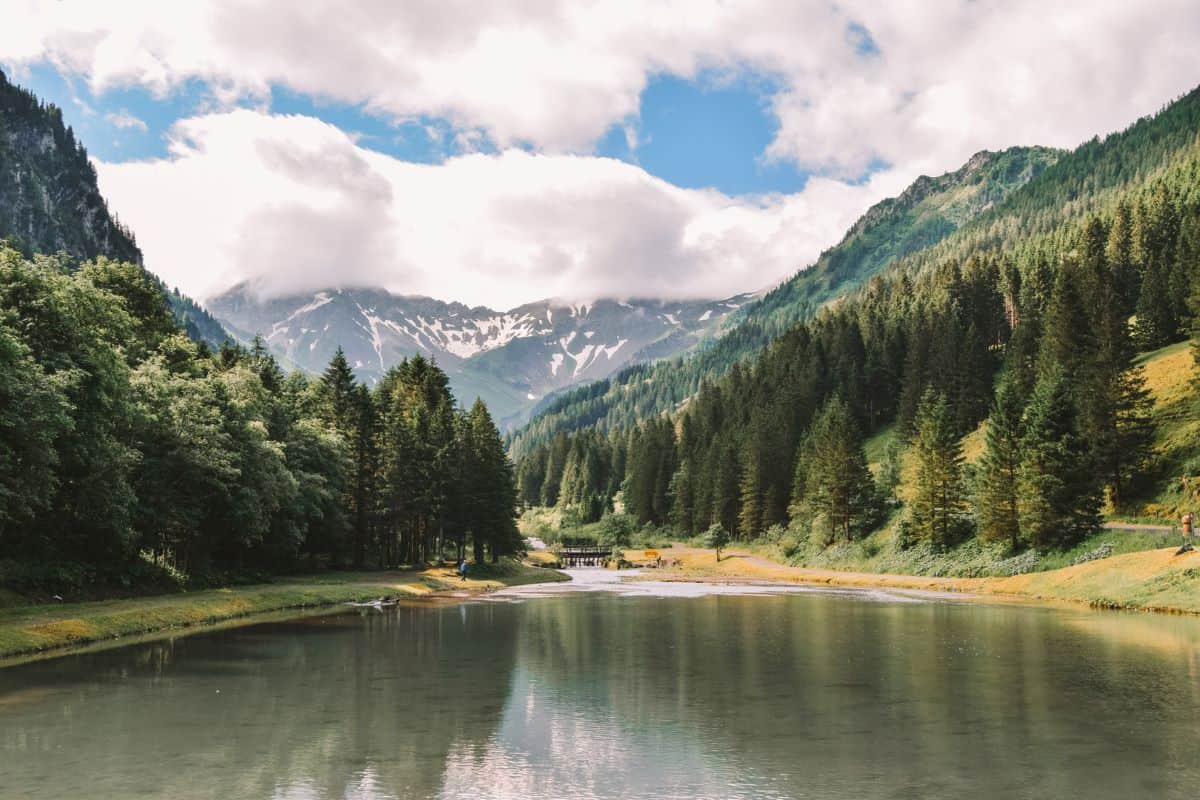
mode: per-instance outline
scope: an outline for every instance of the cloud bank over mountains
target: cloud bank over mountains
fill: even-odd
[[[716,191],[680,189],[622,161],[581,156],[537,154],[511,149],[495,155],[467,154],[436,165],[408,163],[361,147],[336,127],[309,117],[269,115],[242,109],[177,122],[166,160],[100,165],[101,185],[125,219],[154,221],[135,228],[148,259],[171,282],[185,275],[205,278],[205,291],[218,290],[247,277],[264,296],[324,287],[381,285],[398,292],[425,294],[506,309],[539,297],[590,298],[603,296],[722,297],[730,287],[757,288],[811,260],[830,231],[845,229],[853,220],[861,195],[880,192],[874,183],[859,187],[817,177],[798,195],[732,199]],[[156,254],[172,253],[169,263]]]
[[[204,104],[171,125],[165,159],[98,163],[102,189],[121,218],[135,229],[150,267],[189,292],[205,296],[241,279],[254,279],[266,294],[340,285],[379,285],[397,291],[504,307],[545,296],[722,296],[769,285],[809,262],[873,202],[898,191],[917,176],[954,170],[974,152],[1025,143],[1071,147],[1095,131],[1116,129],[1192,87],[1200,77],[1200,6],[1183,0],[1148,3],[844,2],[472,3],[328,3],[230,2],[207,5],[40,3],[8,10],[0,36],[0,62],[17,68],[46,63],[99,96],[136,87],[166,97],[198,82],[206,87]],[[672,186],[633,163],[595,156],[597,142],[616,127],[638,141],[640,98],[650,79],[664,74],[711,81],[758,75],[772,88],[762,101],[778,125],[761,161],[790,163],[810,178],[797,194],[736,195]],[[397,123],[420,121],[449,125],[459,153],[437,164],[413,163],[380,152],[345,126],[272,108],[274,89],[287,89],[321,103],[352,105]]]

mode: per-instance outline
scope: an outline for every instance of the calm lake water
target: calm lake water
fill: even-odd
[[[343,614],[252,626],[0,669],[0,798],[722,798],[1195,798],[1200,792],[1200,622],[1191,619],[927,600],[889,594],[809,591],[736,593],[727,588],[649,585],[615,592],[531,588],[461,605],[410,605],[383,613]]]

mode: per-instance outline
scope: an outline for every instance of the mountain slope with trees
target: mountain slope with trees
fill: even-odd
[[[813,264],[756,301],[743,305],[717,338],[700,344],[698,351],[670,361],[632,367],[603,382],[566,392],[543,406],[525,428],[509,438],[514,456],[560,432],[595,426],[607,431],[661,413],[674,411],[696,393],[704,383],[721,377],[735,364],[752,357],[797,322],[811,317],[830,301],[854,290],[895,260],[933,245],[995,206],[1057,161],[1062,153],[1053,149],[1015,147],[1001,152],[979,152],[960,169],[935,178],[921,177],[896,198],[887,199],[870,208],[835,247],[829,249]]]
[[[854,294],[785,332],[748,365],[735,364],[722,379],[703,385],[683,410],[669,416],[654,414],[629,426],[552,435],[521,459],[517,483],[525,504],[557,504],[577,519],[594,519],[620,505],[641,524],[666,527],[676,535],[698,536],[717,523],[740,541],[787,539],[810,553],[860,540],[885,521],[897,531],[896,547],[940,552],[974,541],[995,542],[1007,552],[1066,550],[1096,529],[1102,510],[1138,510],[1153,485],[1176,479],[1156,463],[1154,415],[1137,354],[1185,339],[1196,326],[1195,306],[1200,300],[1200,89],[1118,134],[1084,144],[953,234],[929,247],[896,260]],[[869,479],[864,470],[866,438],[887,429],[896,444]],[[983,426],[984,451],[978,463],[966,463],[960,442]]]

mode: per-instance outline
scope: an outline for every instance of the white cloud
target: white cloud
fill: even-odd
[[[8,4],[0,30],[0,60],[13,66],[49,61],[65,74],[84,78],[94,93],[134,84],[165,95],[191,79],[207,82],[219,113],[247,98],[263,104],[274,86],[363,107],[388,118],[446,120],[450,127],[435,137],[469,152],[488,140],[503,154],[463,156],[436,167],[405,164],[354,146],[343,134],[316,121],[246,112],[220,113],[179,122],[169,159],[151,164],[101,165],[105,189],[122,218],[133,225],[153,267],[197,294],[220,287],[218,280],[268,272],[274,286],[331,280],[386,282],[394,288],[501,304],[540,295],[618,294],[633,284],[646,293],[711,294],[762,286],[805,264],[871,202],[918,176],[954,170],[974,151],[1020,144],[1073,145],[1153,111],[1200,80],[1200,6],[1194,1],[898,0],[889,4],[865,0],[639,0],[470,2],[463,0],[352,3],[237,0],[207,4],[65,2]],[[655,73],[693,77],[702,71],[770,76],[779,131],[763,157],[790,161],[821,176],[797,196],[730,199],[717,193],[679,190],[629,165],[588,157],[596,140],[617,124],[633,137],[640,93]],[[853,24],[862,25],[879,51],[863,53],[864,36]],[[529,144],[540,156],[504,150]],[[872,174],[866,185],[837,182]]]
[[[338,128],[311,117],[269,115],[246,109],[183,120],[173,128],[169,157],[151,162],[98,163],[101,188],[123,220],[137,230],[149,267],[173,285],[202,297],[249,278],[265,293],[365,284],[504,308],[549,295],[580,299],[608,296],[710,297],[763,287],[809,262],[843,230],[867,203],[900,188],[883,176],[862,187],[816,178],[800,195],[732,198],[718,192],[680,189],[624,162],[596,157],[534,154],[519,150],[460,156],[437,166],[409,163],[363,148]]]
[[[775,76],[782,90],[773,103],[781,128],[769,154],[830,174],[858,174],[879,160],[902,166],[938,151],[940,170],[949,169],[978,149],[1020,142],[1069,145],[1149,111],[1192,86],[1200,74],[1200,7],[1192,0],[1105,0],[981,2],[774,0],[613,0],[474,3],[467,0],[344,3],[235,0],[209,4],[30,2],[7,10],[0,32],[0,59],[16,64],[47,60],[86,78],[94,92],[134,83],[164,93],[192,78],[208,81],[219,99],[265,98],[273,85],[351,103],[397,118],[441,116],[472,137],[483,131],[500,147],[527,142],[546,152],[585,152],[605,131],[635,115],[647,78],[657,72],[691,76],[703,69],[752,71]],[[857,51],[863,40],[852,23],[863,25],[881,52],[864,57]]]
[[[1091,136],[1111,131],[1155,110],[1200,83],[1200,5],[1191,0],[1160,0],[1156,2],[1086,1],[1050,4],[1038,1],[942,3],[933,14],[927,1],[919,0],[881,4],[863,0],[850,0],[846,14],[866,24],[880,55],[859,59],[849,71],[792,77],[773,102],[781,129],[768,154],[829,174],[860,175],[873,163],[886,162],[912,173],[950,170],[976,151],[1019,145],[1075,146]]]
[[[105,115],[105,119],[111,124],[119,129],[135,129],[144,132],[148,131],[148,127],[144,121],[122,109],[116,112],[111,112]]]

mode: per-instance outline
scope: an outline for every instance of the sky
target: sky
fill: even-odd
[[[111,210],[134,230],[148,269],[202,300],[245,280],[265,297],[342,286],[371,286],[504,309],[541,298],[722,297],[769,287],[811,263],[873,203],[898,193],[919,175],[953,171],[977,151],[1021,145],[1071,146],[1126,126],[1200,84],[1200,5],[1193,0],[971,1],[649,0],[600,2],[431,0],[296,3],[268,0],[188,3],[1,0],[0,70],[61,109],[91,154]]]

